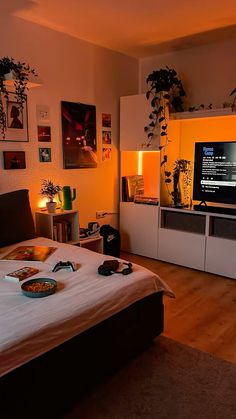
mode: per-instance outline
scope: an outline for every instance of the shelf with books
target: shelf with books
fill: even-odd
[[[79,244],[79,218],[78,211],[74,210],[59,212],[52,213],[37,211],[35,215],[36,223],[36,229],[37,235],[45,237],[61,242],[73,244]]]

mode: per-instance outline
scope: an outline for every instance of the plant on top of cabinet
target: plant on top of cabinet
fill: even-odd
[[[146,81],[150,87],[146,94],[147,101],[151,98],[151,106],[153,109],[149,116],[150,121],[148,125],[143,128],[147,134],[147,148],[154,136],[160,132],[160,137],[164,137],[165,141],[164,144],[160,144],[160,150],[165,149],[168,143],[168,129],[169,109],[176,112],[183,112],[183,98],[186,94],[180,79],[178,79],[176,71],[167,67],[166,68],[154,71],[147,77]],[[164,157],[165,159],[165,152]]]
[[[4,105],[4,98],[7,102],[9,99],[9,93],[7,89],[6,80],[13,79],[14,90],[16,102],[20,105],[21,112],[23,110],[24,104],[26,100],[26,90],[28,89],[27,84],[29,80],[29,76],[32,75],[37,76],[37,75],[34,69],[30,68],[30,66],[24,62],[15,62],[14,58],[4,57],[0,60],[0,129],[4,139],[5,139],[6,123],[6,113]]]

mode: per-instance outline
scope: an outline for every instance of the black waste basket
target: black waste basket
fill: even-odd
[[[118,230],[114,228],[109,225],[102,225],[100,229],[100,235],[103,236],[103,248],[104,254],[109,255],[116,257],[120,257],[120,235],[119,230]]]

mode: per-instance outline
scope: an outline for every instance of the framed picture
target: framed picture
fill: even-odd
[[[111,159],[111,154],[112,152],[111,147],[103,147],[102,150],[102,159],[103,161]]]
[[[97,153],[96,130],[96,107],[93,105],[62,101],[61,104],[62,128],[63,156],[63,165],[65,169],[86,168],[97,168]]]
[[[27,103],[27,99],[24,105],[23,109],[21,109],[20,104],[16,102],[15,95],[14,93],[10,92],[8,101],[3,101],[3,105],[6,112],[6,127],[5,138],[3,138],[2,132],[0,135],[0,141],[26,142],[30,141],[29,140],[28,135],[28,124]]]
[[[111,128],[111,114],[106,113],[102,113],[102,126],[104,127]]]
[[[37,126],[38,140],[40,142],[50,142],[51,140],[51,127],[49,126],[45,126],[39,125]]]
[[[3,151],[3,157],[4,165],[4,169],[24,169],[26,168],[25,159],[25,152],[23,151]]]
[[[51,162],[51,148],[39,148],[39,161],[42,162]]]
[[[102,143],[105,144],[111,144],[111,131],[109,131],[103,130],[102,133]]]

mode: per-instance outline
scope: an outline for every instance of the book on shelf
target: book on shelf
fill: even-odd
[[[4,260],[17,260],[32,261],[43,262],[57,249],[56,247],[42,246],[19,246],[6,255],[1,258]]]
[[[59,241],[57,242],[65,243],[71,240],[71,223],[67,220],[60,220],[62,221],[55,222],[53,228],[53,234],[54,240]]]
[[[133,201],[134,201],[135,194],[136,195],[144,194],[144,180],[143,175],[135,175],[131,176],[123,176],[122,179],[122,200],[126,202]]]
[[[8,280],[14,281],[15,282],[19,282],[32,276],[40,272],[40,270],[36,268],[32,267],[24,267],[9,273],[5,275],[5,279]]]

